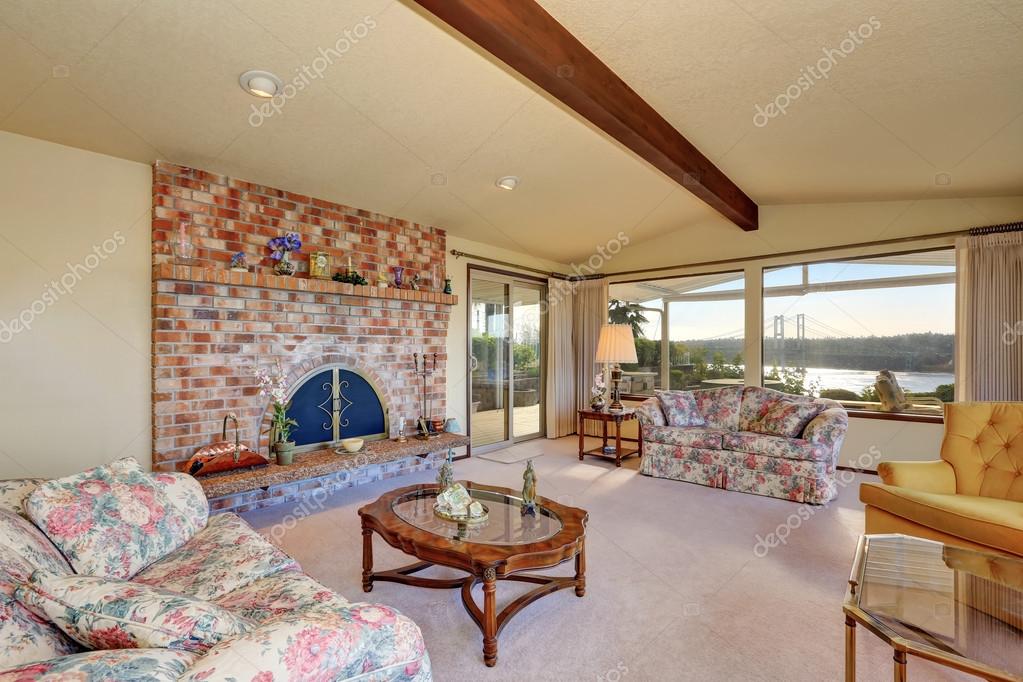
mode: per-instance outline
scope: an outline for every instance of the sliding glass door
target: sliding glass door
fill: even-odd
[[[544,409],[545,365],[544,350],[545,328],[541,310],[546,291],[544,284],[507,275],[472,269],[470,273],[469,342],[469,368],[470,432],[474,449],[496,447],[544,435]]]

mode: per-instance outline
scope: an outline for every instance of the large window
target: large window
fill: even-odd
[[[656,389],[666,386],[673,388],[706,388],[743,383],[744,307],[744,276],[742,271],[611,285],[609,315],[611,322],[632,324],[636,340],[638,364],[622,366],[626,373],[622,392],[634,395],[650,395]]]
[[[940,413],[941,403],[954,400],[955,251],[947,250],[788,266],[764,271],[764,314],[763,353],[764,385],[788,392],[834,398],[851,408],[879,409],[884,403],[890,411]],[[878,377],[884,369],[891,374]]]

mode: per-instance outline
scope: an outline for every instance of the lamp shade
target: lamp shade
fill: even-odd
[[[634,363],[638,362],[632,326],[625,324],[611,324],[602,327],[596,351],[596,363]]]

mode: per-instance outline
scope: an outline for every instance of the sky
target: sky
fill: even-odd
[[[827,337],[884,336],[918,332],[953,333],[955,322],[955,285],[951,284],[815,293],[797,297],[764,297],[764,315],[767,336],[773,335],[773,319],[776,314],[786,317],[786,336],[795,336],[795,316],[802,312],[807,318],[807,336],[813,338]],[[744,304],[741,300],[727,301],[672,303],[670,312],[671,338],[675,340],[730,337],[742,338],[744,322]],[[954,272],[954,268],[947,266],[919,266],[848,263],[829,263],[810,266],[810,282],[833,282]],[[765,287],[800,284],[802,275],[800,265],[766,272]],[[660,324],[656,313],[648,313],[649,324],[645,328],[647,338],[660,338]],[[743,287],[741,280],[707,288],[699,291],[738,291]],[[662,305],[660,299],[643,303],[656,308]]]

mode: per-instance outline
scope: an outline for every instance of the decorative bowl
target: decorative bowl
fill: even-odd
[[[361,438],[347,438],[341,440],[340,443],[343,449],[350,453],[355,453],[362,449],[365,440]]]

